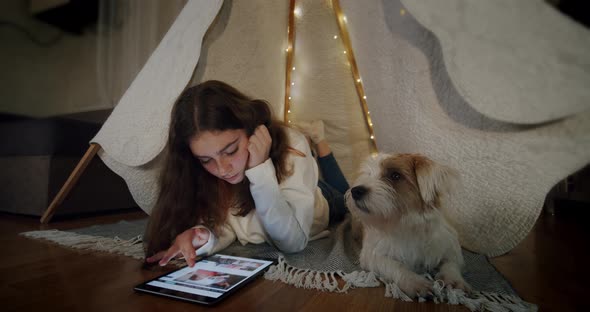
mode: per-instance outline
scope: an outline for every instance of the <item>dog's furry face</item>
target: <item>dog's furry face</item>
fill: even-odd
[[[429,159],[419,154],[379,154],[368,159],[363,165],[359,176],[346,195],[346,200],[349,210],[359,218],[370,223],[396,222],[402,217],[410,213],[418,213],[440,208],[442,199],[451,188],[456,175],[452,169],[436,164]]]

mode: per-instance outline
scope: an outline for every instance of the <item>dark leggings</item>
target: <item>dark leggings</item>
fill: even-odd
[[[337,223],[343,219],[348,210],[347,209],[344,200],[344,193],[348,190],[349,186],[332,152],[328,155],[323,157],[318,157],[318,165],[324,179],[318,181],[318,185],[320,188],[329,205],[329,214],[330,224]]]

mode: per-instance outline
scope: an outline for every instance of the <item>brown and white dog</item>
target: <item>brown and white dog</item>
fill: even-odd
[[[347,206],[353,217],[353,221],[362,223],[362,248],[360,254],[360,263],[362,268],[374,272],[386,281],[395,283],[409,297],[424,296],[432,289],[432,283],[422,276],[415,273],[439,269],[435,278],[454,288],[469,289],[461,274],[463,259],[457,233],[446,220],[441,210],[444,199],[449,193],[458,179],[458,175],[453,169],[435,163],[431,160],[419,154],[379,154],[366,160],[361,169],[359,177],[345,195]]]

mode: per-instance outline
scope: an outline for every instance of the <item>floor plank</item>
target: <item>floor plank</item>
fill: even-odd
[[[3,304],[3,311],[33,311],[37,310],[88,311],[126,310],[133,311],[188,311],[211,310],[210,308],[133,292],[132,286],[166,272],[167,269],[143,270],[139,261],[124,256],[67,249],[51,243],[24,238],[17,234],[24,231],[54,228],[63,230],[144,217],[143,213],[135,211],[71,219],[56,220],[47,226],[41,226],[36,218],[4,214],[0,214],[0,243],[5,251],[0,264],[1,289],[0,300]],[[590,231],[585,225],[587,212],[583,209],[575,213],[570,212],[553,216],[543,214],[527,238],[517,247],[508,254],[492,259],[492,263],[504,274],[523,299],[538,304],[541,311],[590,311],[590,305],[583,299],[590,289],[587,282],[590,275],[585,268],[590,259],[587,248]],[[214,308],[232,311],[323,311],[328,310],[361,311],[468,311],[464,307],[447,305],[407,303],[385,298],[383,288],[356,289],[344,294],[325,293],[291,287],[278,282],[273,282],[260,278],[243,290]]]

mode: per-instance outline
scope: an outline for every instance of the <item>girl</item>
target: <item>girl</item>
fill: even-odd
[[[146,262],[164,265],[181,253],[189,266],[193,267],[197,255],[213,254],[221,250],[237,239],[243,244],[268,242],[284,252],[297,252],[305,248],[311,237],[324,231],[329,223],[341,220],[346,212],[342,194],[349,188],[323,136],[323,124],[317,122],[306,125],[316,145],[323,177],[337,189],[321,181],[318,187],[318,168],[307,141],[302,134],[273,119],[269,105],[263,100],[251,99],[232,87],[220,81],[207,81],[184,91],[176,102],[172,112],[165,165],[159,181],[159,196],[150,218],[146,233]]]

